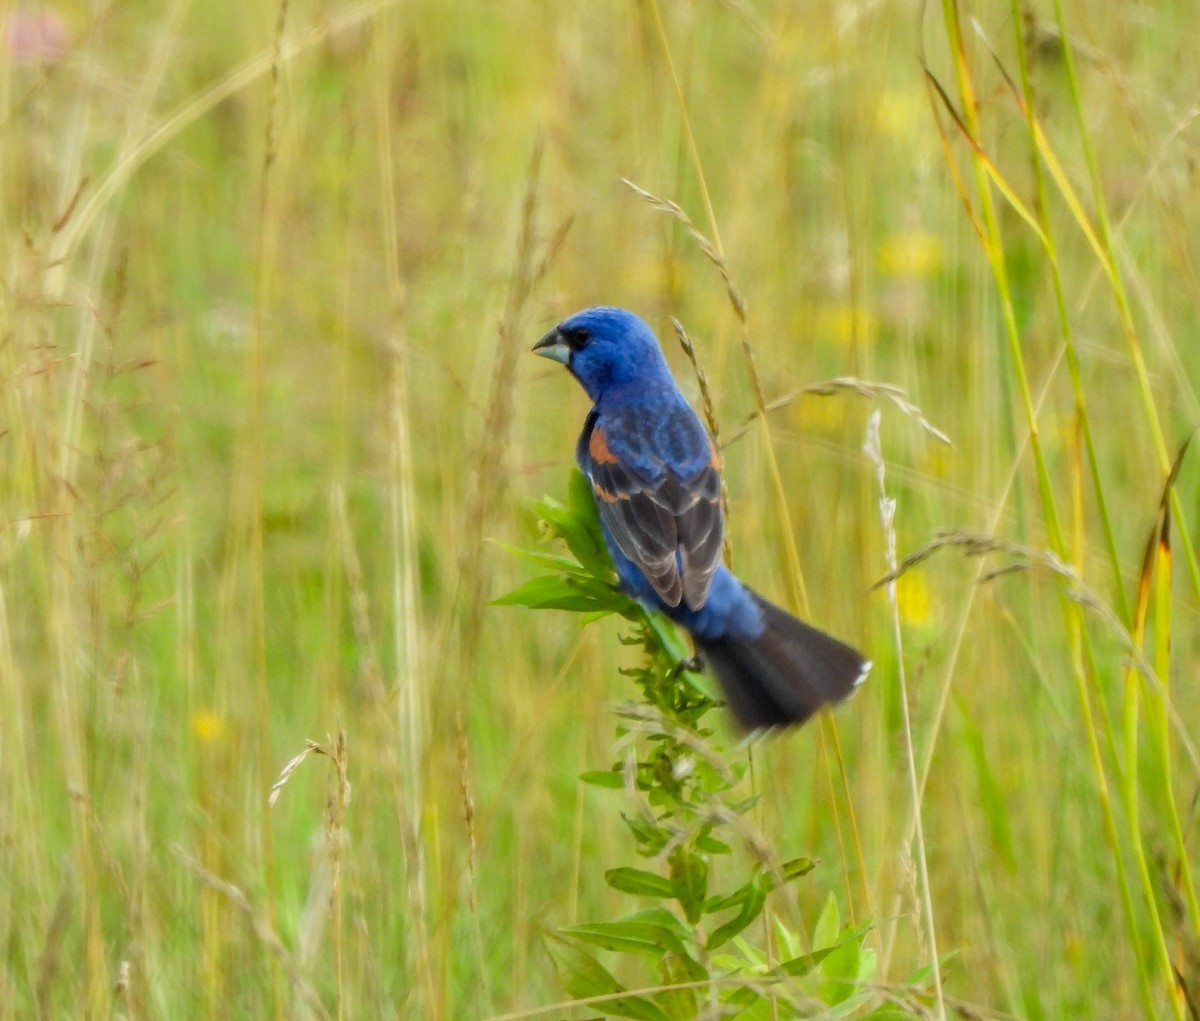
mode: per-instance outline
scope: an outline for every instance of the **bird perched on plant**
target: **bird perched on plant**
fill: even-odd
[[[592,307],[570,316],[544,336],[532,350],[566,365],[593,402],[577,444],[576,459],[593,490],[606,543],[622,587],[648,608],[661,611],[690,632],[702,657],[713,667],[737,721],[748,729],[800,724],[825,705],[847,698],[864,678],[872,665],[856,649],[801,621],[747,588],[721,562],[724,523],[720,497],[720,457],[711,437],[675,384],[654,332],[635,314],[613,307]]]

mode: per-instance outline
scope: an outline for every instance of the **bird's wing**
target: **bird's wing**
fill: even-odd
[[[687,458],[680,469],[666,450],[653,451],[654,444],[631,444],[623,429],[610,430],[594,415],[589,418],[579,442],[578,459],[593,488],[602,521],[620,550],[640,569],[666,604],[699,609],[705,602],[713,574],[721,560],[723,525],[720,501],[720,460],[714,444],[697,421],[686,441],[704,442],[700,457]]]

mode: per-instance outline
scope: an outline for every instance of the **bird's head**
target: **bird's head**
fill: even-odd
[[[604,393],[616,387],[631,383],[651,385],[670,378],[669,370],[657,339],[648,325],[636,315],[623,309],[600,306],[583,310],[565,319],[541,339],[533,349],[535,353],[563,363],[581,383],[593,401],[599,400]]]

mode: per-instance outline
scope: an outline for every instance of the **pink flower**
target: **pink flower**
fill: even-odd
[[[67,48],[67,29],[65,21],[55,10],[44,7],[27,5],[14,9],[3,27],[3,50],[15,63],[46,64],[55,63],[65,56]]]

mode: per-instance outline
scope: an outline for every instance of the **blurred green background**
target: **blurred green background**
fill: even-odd
[[[577,774],[612,762],[613,703],[630,697],[619,625],[487,605],[527,575],[493,540],[535,546],[534,497],[562,494],[586,398],[560,370],[526,352],[562,316],[594,302],[631,307],[655,326],[686,393],[700,395],[669,318],[684,323],[706,373],[725,445],[733,565],[754,587],[870,651],[872,680],[832,718],[754,748],[756,823],[780,854],[821,859],[785,909],[813,919],[832,890],[848,919],[875,921],[881,981],[901,981],[941,951],[946,994],[980,1013],[1033,1018],[1185,1017],[1200,997],[1197,802],[1196,466],[1184,456],[1172,503],[1162,501],[1169,465],[1197,422],[1199,24],[1195,4],[982,3],[957,13],[953,4],[650,0],[611,4],[440,2],[0,4],[0,878],[0,1017],[595,1017],[595,1009],[534,1014],[564,998],[539,932],[621,909],[602,875],[629,853],[618,794],[579,786]],[[901,579],[893,631],[877,482],[861,445],[877,408],[901,557],[948,529],[1021,546],[977,559],[953,544]],[[922,915],[898,677],[908,684],[935,933]],[[954,444],[946,447],[885,396],[798,394],[832,376],[895,384]],[[309,738],[325,750],[297,764],[270,808],[268,790]],[[770,411],[764,428],[739,429],[758,406],[751,363]],[[647,201],[621,179],[678,206],[694,227]]]

